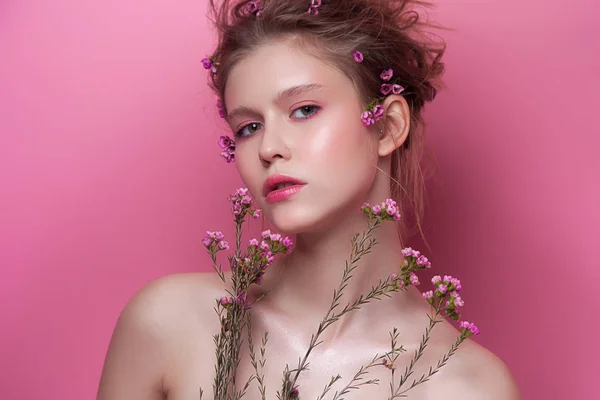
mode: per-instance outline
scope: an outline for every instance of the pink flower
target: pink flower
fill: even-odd
[[[421,255],[417,260],[417,264],[422,267],[430,268],[431,267],[431,263],[429,261],[426,256]]]
[[[442,281],[442,280],[441,276],[437,275],[433,277],[431,281],[435,285],[440,282]]]
[[[381,207],[378,205],[374,205],[371,209],[372,213],[375,215],[379,215],[381,211]]]
[[[439,293],[444,294],[447,292],[447,286],[443,284],[440,284],[438,287],[438,289]]]
[[[235,154],[229,149],[225,151],[220,153],[221,157],[223,157],[226,161],[228,163],[234,162],[235,160]]]
[[[382,117],[384,113],[384,109],[382,105],[378,104],[374,107],[373,111],[373,115],[376,121],[378,120]]]
[[[464,302],[459,294],[455,292],[452,292],[451,295],[453,302],[456,307],[460,307],[464,306]]]
[[[392,279],[390,280],[394,280],[397,279],[398,275],[394,273],[392,274],[391,274],[390,278]]]
[[[212,245],[213,241],[213,239],[212,238],[207,236],[202,241],[203,245],[208,248],[209,247]]]
[[[219,246],[222,250],[226,250],[229,249],[229,246],[227,242],[225,241],[221,241],[219,242]]]
[[[308,14],[317,15],[319,14],[318,6],[313,6],[311,5],[308,10]]]
[[[392,92],[393,88],[391,84],[382,84],[380,90],[382,94],[387,95]]]
[[[249,242],[249,246],[258,246],[259,244],[258,240],[256,239],[250,239]]]
[[[260,244],[260,246],[259,246],[262,250],[269,251],[270,249],[269,245],[268,244],[268,243],[263,240]]]
[[[383,70],[380,76],[382,80],[387,81],[389,81],[393,76],[393,70],[391,69],[386,69],[388,70]]]
[[[411,283],[416,286],[420,284],[418,277],[413,273],[411,273],[410,276]]]
[[[266,230],[262,232],[262,237],[265,238],[270,237],[271,234],[270,230]]]
[[[255,209],[252,215],[253,220],[254,219],[256,219],[260,218],[260,214],[261,210],[259,209]]]
[[[204,68],[207,69],[211,69],[213,65],[212,61],[208,58],[205,58],[201,60],[202,63]]]
[[[274,241],[280,241],[281,237],[281,235],[279,234],[271,234],[270,237],[271,240]]]
[[[225,118],[225,114],[222,101],[219,99],[217,102],[217,107],[220,118]]]
[[[429,291],[422,293],[423,297],[426,299],[432,298],[433,296],[434,295],[432,290],[429,290]]]
[[[361,62],[365,59],[364,58],[363,54],[359,51],[354,51],[352,54],[355,61],[359,63],[363,63]]]
[[[374,123],[372,112],[366,111],[361,115],[361,119],[366,126],[368,126]]]
[[[480,332],[478,328],[474,323],[470,323],[467,321],[461,321],[460,324],[461,329],[462,327],[463,333],[467,335],[466,336],[476,335],[480,334]]]
[[[235,143],[233,139],[228,136],[220,136],[218,143],[218,144],[222,149],[226,149],[231,146]]]
[[[220,302],[220,303],[222,306],[226,306],[230,304],[232,304],[233,300],[231,298],[225,297],[221,297]]]
[[[249,1],[246,6],[249,13],[255,14],[259,9],[258,3],[255,1]]]
[[[392,86],[392,90],[393,94],[398,94],[402,93],[405,89],[401,85],[397,84],[395,84]]]

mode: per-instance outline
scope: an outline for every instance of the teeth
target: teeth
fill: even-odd
[[[277,185],[275,188],[275,190],[278,190],[286,187],[296,185],[293,183],[284,183]]]

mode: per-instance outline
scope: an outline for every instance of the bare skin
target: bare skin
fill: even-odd
[[[284,41],[262,45],[237,64],[229,75],[225,96],[229,127],[236,135],[236,167],[258,206],[280,233],[295,236],[295,251],[271,265],[258,291],[269,291],[269,296],[252,308],[255,345],[259,343],[265,330],[270,332],[265,373],[267,398],[272,399],[281,386],[282,372],[287,362],[293,369],[304,355],[311,337],[330,306],[334,288],[338,287],[346,261],[351,251],[351,236],[366,229],[366,219],[359,210],[362,202],[379,203],[390,196],[390,154],[407,139],[410,126],[410,107],[401,95],[389,95],[384,102],[385,116],[381,124],[365,127],[359,119],[363,106],[349,77]],[[144,399],[198,399],[200,386],[204,391],[204,399],[211,399],[215,360],[213,335],[219,331],[219,322],[213,309],[216,299],[226,294],[224,285],[215,274],[185,274],[166,277],[145,286],[127,305],[116,327],[108,353],[97,400]],[[408,351],[397,360],[396,380],[411,359],[428,323],[429,306],[416,288],[364,306],[359,310],[345,315],[321,335],[322,344],[310,355],[310,370],[302,373],[298,381],[301,399],[317,398],[334,374],[343,376],[326,398],[347,384],[357,371],[375,355],[390,350],[389,332],[396,326],[400,334],[399,341]],[[519,399],[518,391],[511,375],[502,361],[472,340],[467,340],[439,373],[407,394],[413,399]],[[374,234],[378,244],[375,250],[362,258],[340,302],[343,306],[367,291],[382,278],[396,272],[403,259],[400,251],[403,246],[392,222],[383,224]],[[440,359],[459,334],[448,322],[435,326],[429,345],[411,377],[418,378]],[[276,173],[288,174],[307,183],[302,190],[284,201],[269,204],[261,191],[265,179]],[[343,397],[347,399],[377,398],[388,399],[391,370],[379,365],[365,379],[380,378],[380,385],[366,386]],[[238,382],[243,383],[252,372],[248,358],[243,358],[238,371]],[[245,399],[259,399],[258,391],[254,382]]]
[[[214,299],[225,294],[224,286],[215,274],[180,274],[162,278],[151,283],[141,290],[126,307],[119,321],[109,349],[97,400],[153,399],[186,400],[199,398],[199,387],[204,390],[203,399],[211,399],[215,359],[212,335],[219,331],[219,323],[212,306]],[[397,360],[396,382],[418,346],[427,321],[428,303],[414,293],[394,293],[393,298],[369,305],[357,311],[363,318],[361,323],[336,338],[331,338],[316,348],[310,356],[310,370],[301,374],[299,381],[301,398],[317,398],[333,375],[340,374],[344,378],[335,385],[327,398],[347,384],[361,366],[370,361],[375,354],[389,351],[389,332],[395,325],[401,334],[398,340],[408,351]],[[518,399],[519,395],[512,377],[503,362],[469,338],[444,367],[427,382],[408,392],[409,399]],[[256,343],[266,329],[271,334],[267,346],[267,364],[264,372],[268,398],[275,399],[275,391],[281,389],[282,372],[286,363],[295,368],[299,356],[304,356],[308,343],[318,324],[316,315],[304,316],[283,314],[269,297],[253,307],[253,333]],[[459,333],[446,322],[435,327],[430,343],[414,371],[417,378],[439,359]],[[367,379],[380,378],[380,384],[365,386],[344,397],[350,399],[372,398],[387,399],[390,394],[391,371],[381,365],[370,370]],[[245,382],[253,370],[246,355],[240,365],[237,382]],[[254,381],[244,398],[261,399]],[[399,302],[410,308],[410,312],[398,309]]]

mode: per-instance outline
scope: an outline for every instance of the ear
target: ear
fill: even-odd
[[[410,110],[407,102],[403,96],[399,95],[390,95],[383,101],[384,115],[382,121],[384,125],[378,129],[384,129],[380,136],[378,146],[378,152],[379,156],[387,156],[403,144],[408,136],[410,128]]]

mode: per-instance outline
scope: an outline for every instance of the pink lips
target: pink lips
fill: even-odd
[[[286,199],[293,195],[302,189],[302,187],[307,183],[288,175],[276,174],[267,178],[263,186],[263,194],[268,202],[272,203]],[[280,189],[274,189],[281,184],[293,184]]]

